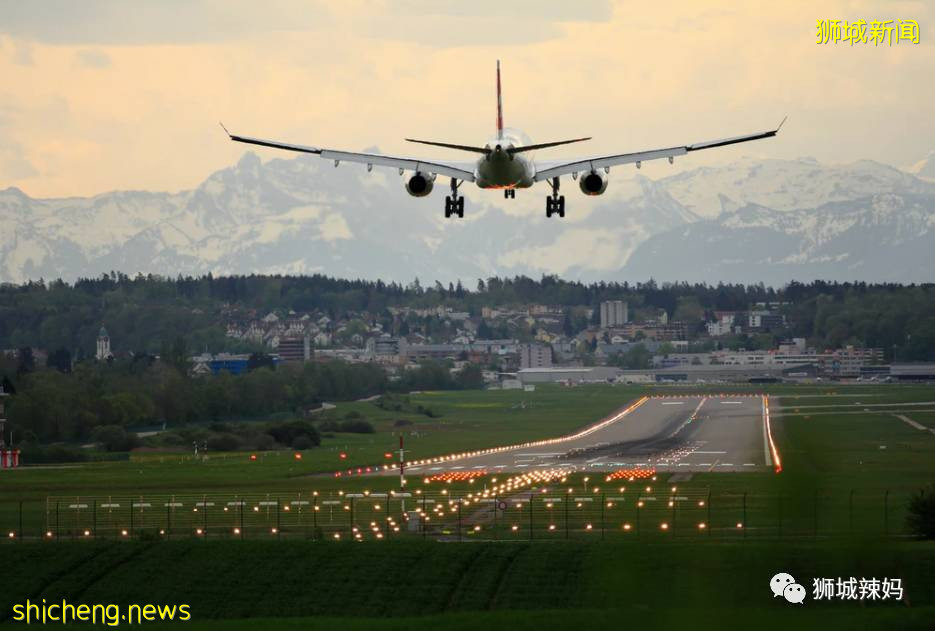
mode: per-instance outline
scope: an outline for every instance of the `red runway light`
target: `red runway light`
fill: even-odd
[[[249,458],[252,461],[256,461],[257,459],[257,458],[256,454],[251,454]]]
[[[339,454],[339,458],[343,460],[343,459],[347,459],[347,455],[344,451]]]
[[[301,460],[302,458],[302,454],[298,452],[297,451],[294,455],[294,458],[297,460]]]

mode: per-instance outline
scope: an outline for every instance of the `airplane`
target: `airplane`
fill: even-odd
[[[672,164],[675,157],[695,151],[719,147],[776,136],[786,119],[775,129],[757,133],[653,150],[550,162],[537,169],[533,151],[591,140],[587,137],[533,144],[521,130],[504,128],[499,60],[497,60],[496,73],[497,112],[495,136],[482,146],[475,146],[406,138],[410,142],[481,154],[474,162],[456,162],[351,152],[274,141],[231,134],[222,123],[222,127],[232,141],[317,155],[333,161],[336,168],[341,162],[365,163],[369,173],[374,165],[398,168],[400,176],[411,172],[405,183],[406,192],[415,197],[424,197],[430,194],[438,175],[450,177],[450,192],[445,201],[445,217],[464,217],[464,198],[457,193],[464,182],[472,182],[482,189],[503,189],[505,198],[515,198],[516,190],[528,188],[539,182],[547,182],[553,191],[546,199],[546,217],[565,217],[565,196],[560,194],[560,176],[571,175],[585,195],[594,196],[603,194],[607,190],[610,167],[632,163],[639,169],[644,161],[666,158]]]

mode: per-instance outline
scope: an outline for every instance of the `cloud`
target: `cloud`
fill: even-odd
[[[107,53],[99,49],[81,49],[75,53],[75,57],[78,64],[90,68],[107,68],[111,66],[111,58]]]
[[[131,3],[120,0],[45,0],[41,2],[23,2],[19,0],[0,0],[0,13],[3,17],[0,31],[14,36],[57,45],[96,44],[138,45],[227,41],[258,33],[282,30],[302,30],[321,24],[323,2],[301,2],[297,0],[265,0],[261,3],[244,0],[135,0]]]
[[[815,18],[916,18],[922,26],[935,22],[935,5],[829,1],[816,4],[782,3],[769,7],[722,2],[609,3],[527,2],[386,0],[331,2],[183,0],[0,2],[0,113],[6,121],[0,140],[18,145],[20,158],[0,170],[0,188],[13,184],[36,196],[88,195],[114,189],[181,190],[196,186],[212,171],[236,162],[245,147],[229,142],[216,125],[221,119],[236,133],[355,151],[376,144],[386,153],[466,162],[472,155],[404,143],[405,136],[472,144],[484,143],[494,130],[494,60],[502,58],[505,124],[523,129],[537,142],[592,135],[590,143],[537,152],[538,162],[668,146],[766,129],[790,114],[780,137],[752,145],[694,153],[670,164],[644,164],[641,173],[653,178],[750,154],[781,158],[813,155],[822,162],[847,162],[864,156],[895,164],[913,164],[935,146],[935,84],[928,79],[935,61],[935,35],[918,45],[823,47],[814,44]],[[544,188],[530,190],[529,213],[541,214]],[[256,149],[262,160],[292,155],[269,149]],[[511,213],[525,211],[519,197],[514,204],[496,204]],[[623,168],[611,171],[611,190],[617,190]]]

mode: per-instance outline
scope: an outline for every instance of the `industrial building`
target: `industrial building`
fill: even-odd
[[[606,301],[601,303],[600,308],[600,325],[602,329],[621,327],[628,322],[628,303],[625,301],[618,300],[614,301]]]

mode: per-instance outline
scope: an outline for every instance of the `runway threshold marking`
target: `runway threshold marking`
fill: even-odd
[[[660,404],[664,405],[682,405],[685,403],[682,401],[665,401]]]

